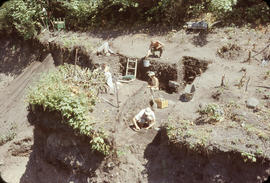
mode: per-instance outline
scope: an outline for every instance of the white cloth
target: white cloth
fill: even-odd
[[[269,60],[264,60],[266,59],[262,60],[262,61],[261,65],[264,66],[266,66],[268,64]]]
[[[139,123],[143,123],[147,122],[147,119],[149,115],[155,122],[155,115],[153,111],[151,109],[149,112],[148,111],[146,116],[145,112],[146,114],[146,109],[142,109],[135,117],[135,118]]]

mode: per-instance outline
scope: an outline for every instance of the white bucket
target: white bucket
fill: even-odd
[[[143,63],[144,67],[149,67],[150,65],[150,61],[148,60],[144,60]]]

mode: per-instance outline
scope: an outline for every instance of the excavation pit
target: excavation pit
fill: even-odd
[[[148,59],[142,58],[131,58],[122,56],[119,60],[121,65],[120,70],[120,72],[124,75],[126,74],[126,70],[127,62],[128,59],[137,59],[138,64],[137,65],[137,79],[145,81],[150,82],[150,79],[147,72],[151,71],[155,72],[156,77],[159,79],[160,89],[165,91],[169,93],[177,92],[181,88],[182,78],[180,72],[181,74],[181,69],[180,62],[176,63],[165,63],[160,60],[161,59],[153,58],[146,58]],[[177,87],[172,86],[172,83],[176,83]]]
[[[212,62],[204,60],[203,60],[192,57],[186,56],[185,55],[182,59],[183,68],[184,72],[183,80],[185,81],[185,84],[192,84],[196,77],[200,76],[201,74],[207,70],[209,62],[210,63]]]

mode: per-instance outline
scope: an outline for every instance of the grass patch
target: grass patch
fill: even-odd
[[[198,152],[202,152],[207,150],[207,146],[209,145],[210,134],[212,131],[206,127],[203,127],[199,130],[197,129],[195,124],[193,122],[186,120],[179,120],[178,122],[177,120],[177,125],[168,124],[165,126],[169,140],[169,142],[175,145],[179,144],[180,143],[187,147],[190,150]]]
[[[9,141],[13,140],[15,137],[17,133],[16,132],[17,126],[13,123],[11,128],[10,128],[6,134],[7,135],[1,135],[0,138],[0,146],[3,145]]]
[[[236,102],[228,102],[223,108],[225,112],[224,117],[224,121],[220,121],[219,123],[198,123],[190,121],[175,117],[170,117],[167,123],[164,127],[166,131],[165,132],[168,139],[169,146],[170,146],[177,151],[185,151],[197,154],[206,155],[206,156],[217,153],[228,153],[228,155],[233,154],[242,158],[244,162],[249,162],[254,163],[260,160],[265,159],[269,159],[270,155],[268,150],[269,144],[269,126],[262,124],[265,127],[261,127],[260,124],[250,124],[242,122],[242,124],[231,120],[229,113],[238,108],[240,108]],[[212,107],[208,108],[212,110]],[[211,110],[205,110],[208,111],[213,111]]]
[[[70,36],[64,35],[60,37],[60,41],[62,42],[63,46],[69,49],[70,50],[74,48],[76,46],[81,46],[85,48],[86,50],[91,51],[95,49],[96,48],[96,44],[88,40],[86,40],[86,37],[80,37],[76,34],[72,34],[72,36]]]
[[[87,69],[82,69],[76,66],[66,64],[59,67],[58,70],[48,73],[42,75],[39,82],[29,90],[27,98],[31,109],[34,113],[37,108],[41,106],[44,111],[60,112],[63,120],[61,122],[68,125],[81,135],[90,137],[90,141],[91,149],[99,152],[107,156],[110,152],[110,146],[104,131],[99,128],[95,129],[95,120],[91,117],[91,113],[98,99],[99,89],[105,86],[103,71],[96,71],[92,72]]]
[[[213,123],[221,121],[224,119],[224,112],[222,108],[217,104],[213,103],[209,104],[208,104],[202,108],[198,111],[203,119],[203,121],[210,123]]]

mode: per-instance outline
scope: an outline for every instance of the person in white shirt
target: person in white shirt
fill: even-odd
[[[136,131],[142,129],[140,128],[144,128],[148,129],[152,127],[155,123],[155,119],[156,120],[154,112],[150,109],[152,108],[147,107],[147,108],[141,110],[138,114],[134,116],[133,121],[133,125],[134,123],[135,129]]]
[[[99,55],[103,55],[110,56],[111,54],[115,54],[110,48],[109,43],[107,42],[105,42],[97,49],[96,54]]]
[[[103,64],[102,67],[103,68],[105,77],[106,83],[109,87],[109,92],[110,94],[114,94],[115,86],[113,82],[112,75],[110,71],[108,70],[110,70],[109,66],[108,66],[105,64]]]

